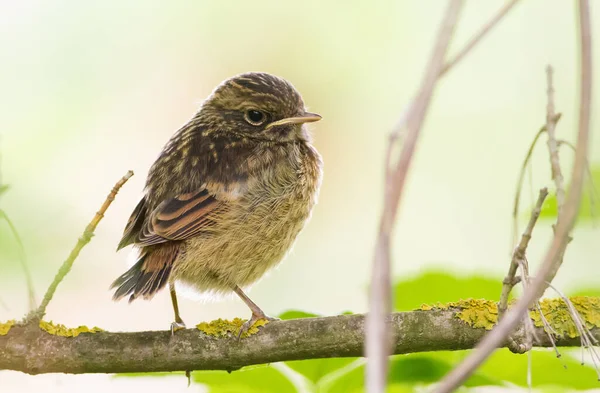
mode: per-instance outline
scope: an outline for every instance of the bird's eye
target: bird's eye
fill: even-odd
[[[252,125],[257,126],[261,125],[262,124],[266,121],[267,117],[265,113],[257,110],[249,110],[245,112],[244,117],[247,122]]]

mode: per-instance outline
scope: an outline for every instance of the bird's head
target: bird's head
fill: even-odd
[[[210,124],[210,128],[218,132],[245,138],[278,142],[287,142],[297,140],[308,140],[308,134],[303,124],[317,121],[321,119],[320,115],[306,111],[302,98],[298,92],[290,83],[283,79],[266,73],[246,73],[230,78],[219,85],[207,99],[198,115],[204,117],[203,121]]]

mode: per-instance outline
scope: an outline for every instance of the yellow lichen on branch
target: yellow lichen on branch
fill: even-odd
[[[39,323],[39,327],[43,330],[50,334],[63,337],[76,337],[82,333],[95,333],[104,331],[103,329],[96,327],[90,328],[86,326],[80,326],[76,328],[69,328],[62,324],[54,324],[53,322],[41,321]]]
[[[435,309],[447,310],[450,309],[460,309],[456,314],[457,318],[462,320],[474,328],[484,328],[487,330],[491,330],[496,323],[498,318],[498,307],[496,302],[490,300],[480,299],[462,299],[456,302],[440,303],[429,305],[424,304],[418,309],[425,311]]]
[[[2,323],[0,323],[0,336],[2,336],[7,335],[11,328],[15,325],[16,321],[14,320],[9,320],[9,321]]]
[[[571,316],[569,309],[562,299],[546,299],[540,302],[542,312],[553,328],[559,334],[572,338],[579,337],[579,332]],[[596,328],[600,328],[600,298],[579,296],[568,298],[571,302],[582,318],[585,324],[588,329]],[[537,310],[529,313],[536,327],[543,327],[543,322]]]
[[[431,305],[423,304],[418,310],[426,311],[436,309],[444,310],[457,309],[456,317],[474,328],[483,328],[490,331],[496,324],[498,319],[498,307],[496,302],[483,299],[468,299],[447,303],[439,303]],[[557,334],[573,338],[578,337],[579,333],[573,320],[568,307],[562,299],[545,299],[540,302],[540,307],[544,315]],[[569,299],[584,321],[588,329],[600,328],[600,297],[585,297],[570,297]],[[538,311],[534,310],[529,312],[535,327],[543,327],[543,323]]]
[[[217,337],[226,337],[230,335],[237,335],[245,321],[239,318],[234,318],[232,321],[219,319],[209,322],[203,322],[195,326],[197,329],[210,336]],[[254,325],[248,329],[248,331],[242,334],[242,337],[247,337],[259,332],[259,327],[265,326],[269,321],[262,319],[254,323]]]

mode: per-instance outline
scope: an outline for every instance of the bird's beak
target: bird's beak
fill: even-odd
[[[315,113],[305,112],[302,116],[286,118],[271,123],[266,126],[267,130],[273,127],[290,124],[301,124],[311,122],[315,122],[321,120],[323,117]]]

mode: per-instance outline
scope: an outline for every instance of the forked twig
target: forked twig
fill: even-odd
[[[433,87],[438,78],[444,75],[470,52],[514,6],[519,0],[512,0],[507,4],[488,22],[477,33],[455,57],[443,65],[438,63],[443,60],[448,44],[444,39],[449,40],[456,22],[456,15],[462,5],[462,1],[452,0],[447,13],[445,25],[446,39],[440,33],[434,54],[429,64],[428,72],[421,87],[419,95],[408,104],[403,112],[397,125],[391,133],[386,155],[385,164],[386,183],[383,215],[380,221],[380,227],[376,248],[371,281],[370,306],[369,318],[367,322],[368,329],[366,351],[370,360],[367,365],[367,386],[369,392],[383,392],[387,371],[387,350],[388,334],[385,325],[385,316],[391,310],[390,249],[390,239],[404,183],[420,127],[426,111]],[[408,130],[400,158],[394,170],[392,163],[392,149],[404,130]],[[436,53],[441,55],[436,60]],[[426,93],[426,86],[430,91]]]
[[[521,167],[518,179],[517,184],[513,206],[512,219],[513,217],[513,240],[512,249],[516,247],[518,232],[518,216],[520,204],[520,200],[523,183],[527,166],[530,161],[535,147],[539,139],[545,131],[546,133],[547,125],[543,125],[540,129],[533,140],[529,148]],[[554,117],[554,123],[558,122],[562,114],[558,113]]]
[[[495,13],[491,19],[484,24],[481,28],[454,57],[445,63],[440,71],[438,78],[442,77],[462,60],[467,54],[471,52],[492,29],[512,10],[519,0],[511,0]],[[396,142],[401,132],[406,126],[408,114],[412,111],[412,106],[415,100],[413,99],[404,109],[390,137],[390,143]],[[386,163],[391,162],[387,158]]]
[[[60,268],[53,281],[47,290],[41,303],[38,309],[31,312],[26,319],[27,322],[40,320],[45,315],[47,307],[60,283],[69,272],[75,260],[84,246],[89,243],[94,234],[95,229],[104,216],[105,212],[114,200],[116,195],[120,189],[133,175],[133,171],[129,171],[114,186],[101,207],[92,220],[88,225],[67,259]]]
[[[493,27],[505,17],[512,8],[516,5],[519,0],[512,0],[507,3],[485,24],[482,27],[457,54],[444,64],[439,76],[443,76],[448,70],[454,66],[480,42],[482,38],[486,36]]]
[[[417,97],[410,105],[410,109],[406,116],[406,133],[399,159],[393,170],[391,170],[391,152],[394,146],[390,142],[386,155],[386,186],[384,200],[384,211],[381,217],[370,286],[369,309],[366,322],[365,352],[368,360],[366,369],[367,391],[371,393],[379,393],[384,392],[387,380],[388,358],[391,352],[391,332],[387,322],[387,317],[391,311],[390,240],[399,203],[423,121],[426,113],[456,24],[464,0],[451,0],[449,4],[438,32],[436,43]]]

